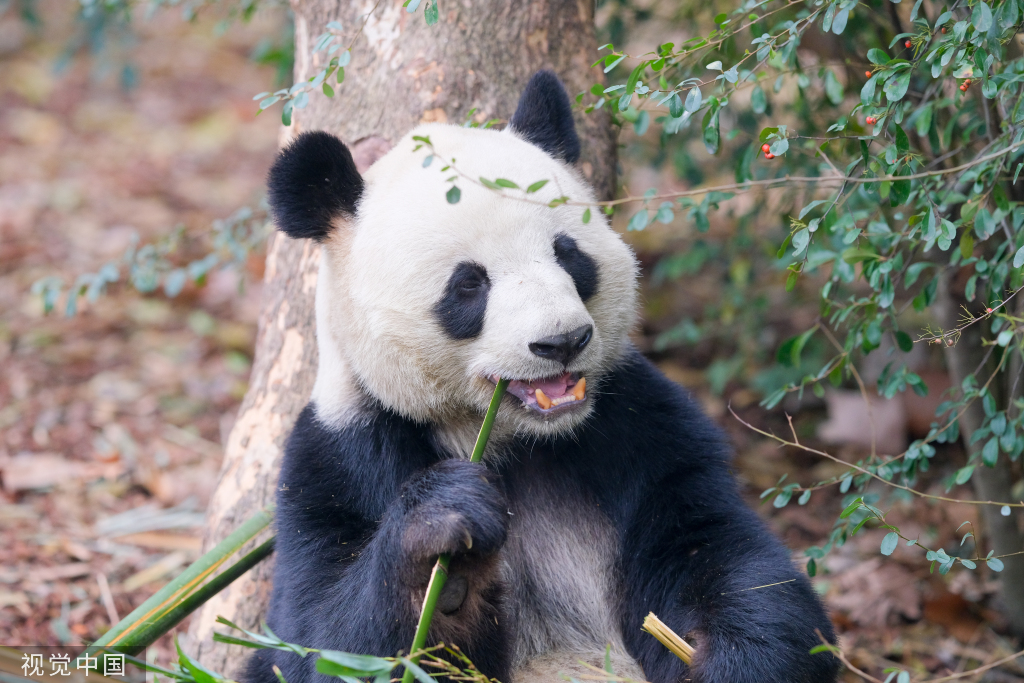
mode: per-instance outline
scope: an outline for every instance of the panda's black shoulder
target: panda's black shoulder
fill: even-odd
[[[602,405],[598,409],[602,416],[616,416],[627,428],[640,424],[658,427],[657,432],[660,436],[665,429],[675,433],[685,433],[687,439],[694,440],[720,456],[728,458],[729,448],[725,435],[715,422],[707,416],[698,400],[685,388],[670,379],[634,347],[630,347],[614,370],[609,379],[607,391],[602,392]]]
[[[732,451],[724,433],[714,421],[705,414],[700,404],[686,389],[667,378],[653,363],[632,347],[623,356],[613,371],[603,379],[597,393],[593,412],[584,425],[574,436],[574,442],[587,453],[595,470],[603,468],[609,472],[620,472],[623,477],[648,479],[669,472],[683,472],[733,487],[730,471]]]
[[[278,523],[300,523],[305,516],[318,514],[335,515],[342,512],[372,519],[379,518],[403,481],[414,472],[435,462],[439,457],[432,445],[429,429],[386,409],[369,409],[342,424],[334,424],[319,417],[314,403],[310,403],[301,412],[287,441],[279,479],[278,495]]]

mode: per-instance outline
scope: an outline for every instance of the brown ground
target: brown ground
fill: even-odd
[[[260,253],[254,254],[244,269],[219,271],[201,288],[190,285],[174,300],[159,292],[143,296],[119,284],[74,317],[43,315],[40,300],[28,292],[35,281],[54,274],[69,281],[120,257],[136,233],[145,243],[182,224],[185,237],[171,261],[182,264],[205,253],[210,223],[243,206],[256,206],[278,136],[277,111],[254,119],[253,94],[273,87],[274,69],[254,66],[248,55],[260,39],[280,36],[282,15],[269,14],[217,37],[211,20],[185,25],[175,13],[137,24],[140,49],[130,52],[140,84],[127,93],[117,84],[111,64],[80,57],[58,76],[51,66],[74,30],[65,7],[45,5],[46,29],[34,35],[9,12],[0,19],[0,416],[0,644],[73,644],[91,641],[143,600],[198,555],[203,509],[216,479],[221,445],[246,385],[259,301]],[[831,556],[815,582],[826,596],[850,658],[877,674],[884,666],[905,666],[921,678],[974,667],[1020,649],[1003,632],[992,598],[996,585],[987,571],[930,575],[921,555],[901,548],[889,559],[877,552],[882,532],[866,531]],[[798,452],[779,448],[742,428],[725,410],[730,399],[743,418],[782,433],[781,410],[767,416],[747,390],[730,386],[725,398],[713,396],[699,368],[710,362],[676,353],[660,359],[669,375],[694,388],[738,445],[737,467],[753,502],[784,473],[805,482],[833,475],[835,466]],[[806,507],[760,508],[803,563],[802,550],[827,535],[840,505],[837,491],[817,493]],[[959,541],[954,529],[966,519],[979,519],[973,507],[896,504],[893,516],[903,528],[950,548]],[[811,440],[824,411],[812,403],[797,416],[797,431]],[[637,243],[648,266],[669,240],[653,232]],[[651,331],[673,306],[660,309],[667,292],[649,289]],[[719,291],[714,282],[687,283],[687,295],[700,305]],[[783,311],[777,321],[779,339],[800,327],[802,311]],[[1023,681],[1024,667],[1011,665],[988,675],[991,681]],[[948,472],[961,456],[955,448],[940,454],[937,476]],[[833,451],[851,460],[864,454],[848,444]],[[890,428],[902,440],[905,421]],[[124,54],[106,53],[116,68]]]

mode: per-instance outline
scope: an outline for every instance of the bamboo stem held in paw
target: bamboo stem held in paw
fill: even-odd
[[[445,554],[439,557],[433,569],[428,583],[420,616],[410,651],[410,660],[415,664],[419,662],[420,656],[419,652],[425,647],[428,632],[437,601],[448,577],[449,556]],[[500,379],[497,383],[474,447],[470,460],[472,462],[479,462],[482,458],[499,406],[509,383],[508,379]],[[414,677],[412,672],[406,667],[401,683],[413,683]]]
[[[696,650],[657,617],[652,611],[644,620],[642,629],[652,635],[685,663],[690,666]]]

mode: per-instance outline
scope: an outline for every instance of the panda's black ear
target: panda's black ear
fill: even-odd
[[[530,80],[521,96],[516,110],[509,123],[509,127],[551,155],[568,163],[575,163],[580,157],[580,143],[576,132],[569,98],[562,84],[552,71],[544,70],[536,73]]]
[[[268,195],[272,217],[278,228],[293,238],[311,238],[320,242],[331,231],[334,219],[343,214],[354,216],[364,185],[349,149],[336,137],[321,130],[301,134],[279,154],[268,175]]]

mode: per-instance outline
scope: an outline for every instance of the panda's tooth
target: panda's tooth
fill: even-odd
[[[547,410],[552,406],[552,402],[541,389],[537,388],[535,392],[535,396],[538,404],[541,408]]]
[[[473,544],[472,537],[469,531],[463,528],[463,541],[467,549],[471,549]]]
[[[585,377],[581,377],[573,388],[572,393],[576,400],[583,400],[585,396],[586,386],[586,382]]]

